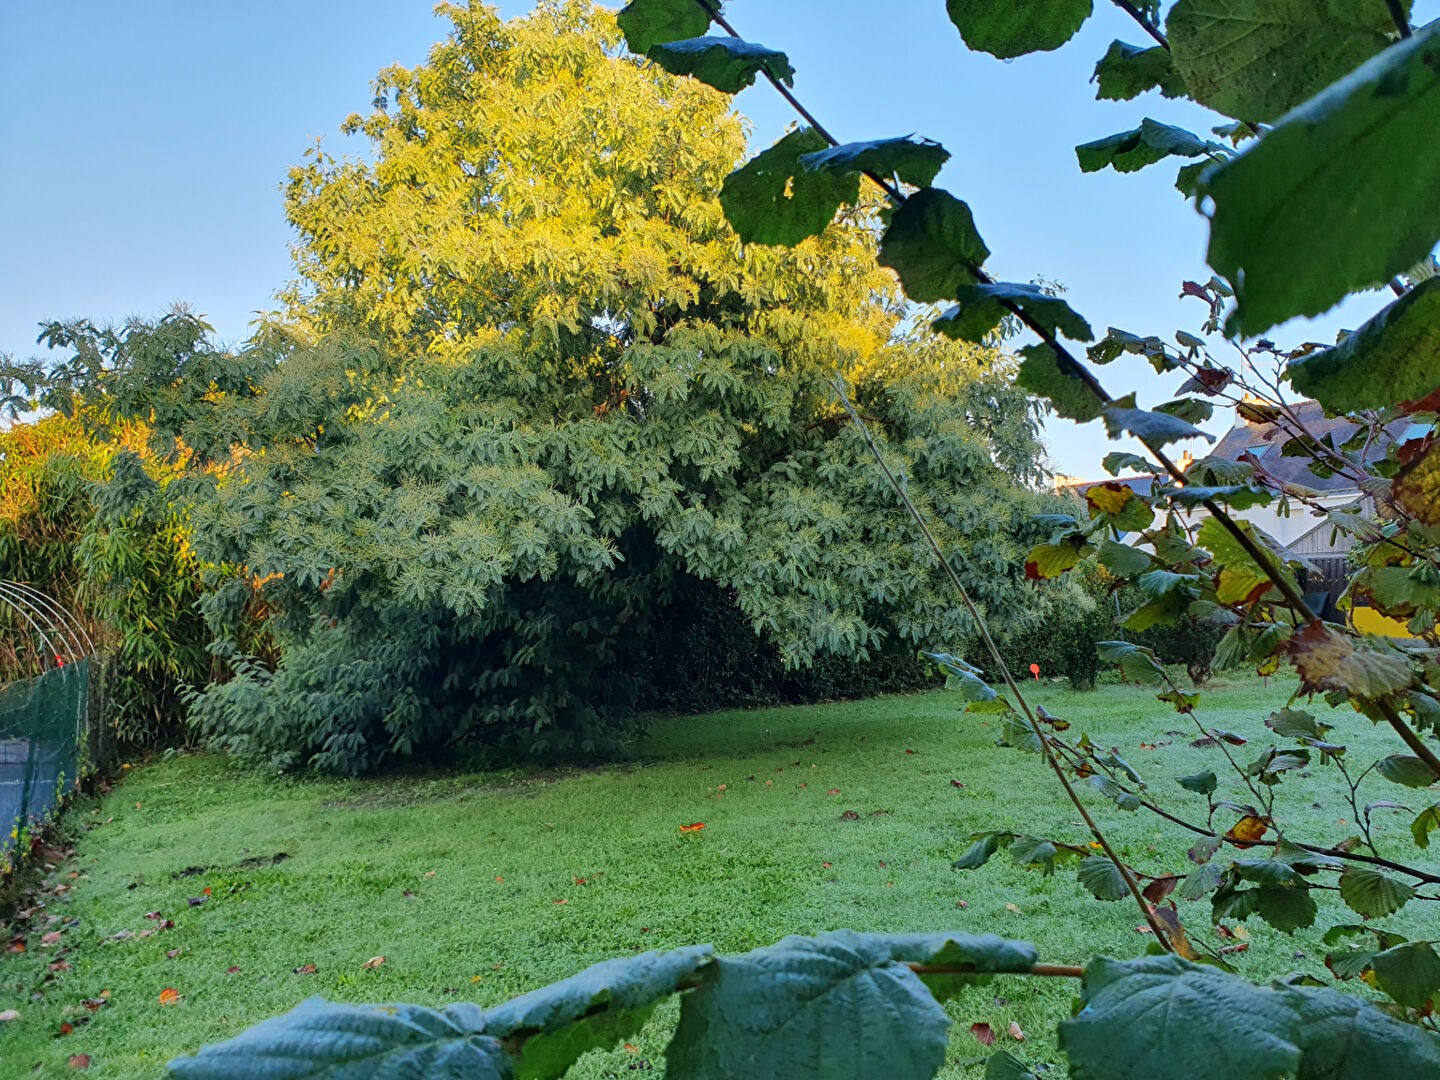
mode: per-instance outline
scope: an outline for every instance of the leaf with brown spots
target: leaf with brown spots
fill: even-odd
[[[982,1045],[989,1046],[993,1044],[996,1038],[995,1033],[988,1023],[982,1023],[978,1022],[971,1025],[970,1030],[971,1035]]]
[[[71,1055],[68,1059],[68,1065],[71,1070],[85,1070],[89,1068],[92,1060],[90,1055],[85,1053]]]
[[[1392,647],[1373,646],[1355,639],[1320,622],[1314,622],[1290,638],[1282,648],[1302,678],[1301,693],[1336,689],[1364,698],[1379,698],[1405,689],[1414,680],[1410,665],[1403,653]]]

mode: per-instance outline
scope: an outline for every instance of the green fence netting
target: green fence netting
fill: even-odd
[[[92,688],[92,659],[81,658],[47,670],[38,676],[0,685],[0,856],[7,862],[23,831],[46,820],[76,785]]]

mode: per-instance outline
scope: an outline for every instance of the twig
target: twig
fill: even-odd
[[[1169,50],[1170,46],[1166,37],[1151,20],[1132,3],[1128,0],[1111,0],[1115,5],[1125,11],[1161,46]],[[1391,0],[1392,4],[1396,1]]]
[[[885,461],[883,454],[864,422],[849,400],[842,383],[837,379],[836,389],[842,403],[861,434],[886,479],[907,510],[940,564],[979,632],[988,652],[1039,741],[1044,759],[1060,783],[1091,833],[1118,871],[1159,943],[1168,951],[1174,951],[1167,935],[1144,897],[1130,868],[1122,862],[1078,795],[1055,755],[1047,735],[1009,671],[986,623],[922,515]]]
[[[1412,36],[1412,31],[1405,10],[1400,0],[1386,0],[1391,17],[1401,38],[1408,38]]]

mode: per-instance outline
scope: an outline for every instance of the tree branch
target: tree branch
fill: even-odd
[[[1401,38],[1410,38],[1412,34],[1407,15],[1400,0],[1386,0],[1387,8]]]
[[[1170,46],[1166,37],[1151,20],[1132,3],[1128,0],[1111,0],[1115,5],[1125,11],[1161,46],[1169,50]],[[1392,4],[1396,1],[1391,0]]]

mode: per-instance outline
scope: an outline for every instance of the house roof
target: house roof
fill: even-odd
[[[1255,422],[1242,418],[1237,411],[1237,423],[1220,439],[1211,452],[1212,456],[1233,459],[1248,453],[1258,458],[1263,469],[1278,481],[1327,493],[1359,492],[1353,478],[1341,475],[1326,477],[1316,476],[1307,466],[1310,460],[1307,456],[1282,457],[1281,448],[1290,436],[1276,424]],[[1358,431],[1361,426],[1345,417],[1327,417],[1322,406],[1316,401],[1303,401],[1290,406],[1298,421],[1317,439],[1328,438],[1338,448]],[[1407,427],[1407,420],[1400,420],[1388,427],[1383,438],[1378,439],[1365,451],[1364,460],[1367,464],[1384,458],[1388,447]]]
[[[1056,476],[1055,491],[1060,494],[1074,494],[1083,498],[1087,489],[1100,484],[1111,484],[1118,483],[1129,487],[1139,495],[1149,496],[1159,478],[1154,474],[1139,475],[1089,480],[1073,477]]]

